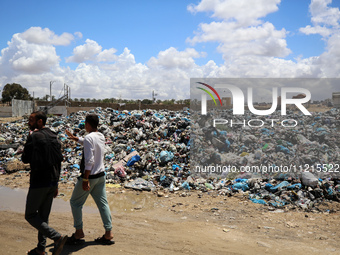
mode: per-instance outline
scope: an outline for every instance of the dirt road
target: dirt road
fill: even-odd
[[[340,208],[338,203],[325,204],[325,208],[332,208],[335,213],[308,213],[300,211],[268,210],[265,206],[252,203],[241,195],[231,197],[217,196],[215,192],[207,193],[194,192],[162,193],[160,197],[153,193],[132,191],[119,188],[108,188],[108,199],[112,212],[115,240],[116,244],[109,246],[97,245],[93,240],[103,234],[103,229],[99,214],[91,197],[88,200],[84,215],[85,244],[78,246],[66,246],[62,254],[82,254],[86,255],[101,254],[250,254],[340,254],[340,240],[339,235],[340,219],[339,214]],[[1,254],[24,254],[28,250],[36,246],[37,238],[37,232],[24,219],[23,211],[25,198],[21,194],[21,199],[14,199],[6,195],[10,201],[22,205],[16,209],[8,205],[10,202],[0,196],[0,240]],[[55,201],[49,224],[62,233],[69,235],[73,233],[72,218],[68,202],[72,189],[70,185],[60,185],[61,196]],[[11,175],[0,175],[0,186],[27,188],[28,176],[12,173]],[[53,242],[49,241],[47,251],[51,254]],[[14,189],[9,192],[14,193]]]

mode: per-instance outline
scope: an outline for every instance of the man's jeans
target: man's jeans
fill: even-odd
[[[45,251],[46,243],[46,239],[47,237],[55,241],[57,241],[62,235],[52,228],[48,226],[48,220],[52,205],[54,195],[56,191],[57,187],[35,188],[30,188],[27,195],[25,214],[25,218],[32,226],[38,230],[38,243],[37,247],[39,251]]]
[[[82,209],[85,202],[89,194],[92,196],[99,210],[105,230],[108,231],[112,230],[112,221],[111,214],[106,195],[105,182],[105,176],[94,179],[89,179],[90,185],[90,191],[84,191],[82,187],[82,183],[83,181],[81,177],[78,180],[73,191],[70,201],[74,222],[74,227],[77,229],[83,229],[82,213]]]

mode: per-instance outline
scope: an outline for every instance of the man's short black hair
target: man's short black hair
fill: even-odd
[[[95,114],[88,114],[85,119],[85,123],[86,121],[92,128],[97,129],[99,124],[99,117]]]
[[[40,118],[42,120],[43,126],[45,126],[47,119],[47,118],[46,114],[42,111],[34,111],[36,112],[31,113],[35,115],[36,120],[37,122]]]

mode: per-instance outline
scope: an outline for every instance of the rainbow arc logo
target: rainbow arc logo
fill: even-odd
[[[219,95],[215,89],[211,86],[205,83],[199,82],[197,82],[197,83],[207,87],[208,88],[212,91],[213,91],[215,95],[216,95],[219,100],[221,107],[222,105],[222,101]],[[208,90],[200,87],[196,87],[199,89],[207,93],[213,100],[215,104],[216,107],[217,105],[216,101],[215,99],[211,92]]]

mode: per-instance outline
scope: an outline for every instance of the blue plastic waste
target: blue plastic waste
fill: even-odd
[[[249,188],[247,183],[242,182],[238,182],[232,185],[232,187],[233,189],[238,190],[242,189],[244,191],[248,190]]]
[[[327,190],[327,191],[329,195],[333,195],[333,191],[331,187],[330,186]]]
[[[182,170],[182,169],[179,165],[175,164],[173,164],[172,167],[173,170],[179,169],[177,170]]]
[[[168,151],[162,151],[160,154],[160,159],[161,163],[166,163],[172,160],[174,157],[173,153]]]
[[[157,118],[162,119],[165,117],[161,114],[155,113],[154,116]]]
[[[227,131],[219,131],[220,135],[228,136],[227,135]]]
[[[234,181],[239,182],[243,182],[245,183],[249,180],[247,179],[243,179],[245,178],[241,179],[243,178],[238,178]]]
[[[138,155],[136,155],[132,157],[131,158],[127,163],[128,168],[129,167],[132,166],[132,165],[140,160],[140,156]]]
[[[280,207],[285,205],[286,203],[282,201],[282,202],[269,201],[268,204],[274,207]]]
[[[64,124],[64,122],[62,121],[57,121],[53,123],[52,122],[52,127],[56,127],[62,124]]]
[[[182,187],[185,189],[190,190],[190,185],[189,187],[188,181],[187,183],[186,181],[182,183]]]
[[[253,203],[264,204],[262,205],[267,205],[267,202],[265,200],[261,199],[250,198],[250,199]]]
[[[291,184],[287,181],[284,181],[278,184],[279,185],[274,186],[271,184],[267,183],[265,186],[266,189],[272,192],[275,192],[280,188],[286,187],[290,185]]]
[[[79,168],[81,167],[77,164],[73,164],[73,168],[81,169]]]
[[[106,161],[107,160],[109,160],[113,158],[114,157],[114,153],[111,153],[105,156]]]
[[[286,188],[291,189],[293,189],[298,188],[299,190],[302,186],[301,183],[297,183],[292,185],[291,185]]]
[[[290,150],[284,146],[280,145],[279,144],[276,148],[276,152],[282,152],[286,154],[290,154]]]

